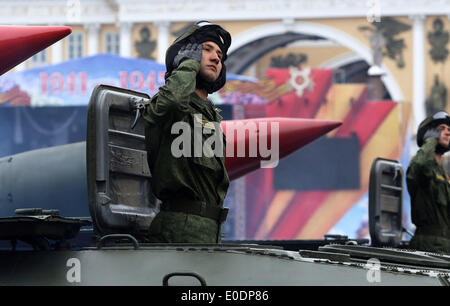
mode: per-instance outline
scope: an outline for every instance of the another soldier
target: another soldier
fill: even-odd
[[[417,143],[420,148],[416,155],[411,161],[407,171],[407,183],[408,191],[411,196],[411,203],[412,221],[416,226],[416,230],[410,244],[411,248],[424,251],[450,253],[450,189],[449,178],[442,166],[442,155],[449,150],[450,134],[450,116],[446,113],[441,111],[427,118],[419,125],[417,136]]]
[[[166,83],[145,107],[143,115],[146,121],[146,138],[149,166],[152,173],[152,191],[162,202],[160,211],[151,224],[148,235],[149,242],[196,243],[215,243],[221,241],[221,224],[225,221],[228,210],[223,208],[223,203],[229,184],[229,180],[224,163],[225,143],[219,122],[223,119],[211,102],[207,99],[207,95],[220,89],[226,83],[226,71],[224,63],[227,57],[227,51],[231,43],[231,35],[218,25],[207,22],[199,22],[192,26],[187,32],[176,39],[166,52]],[[204,141],[211,136],[200,131],[201,156],[194,155],[198,142],[195,138],[195,125],[214,132],[220,132],[221,152],[210,157],[206,156],[202,150]],[[174,145],[174,141],[179,135],[173,133],[173,126],[189,127],[189,138],[193,141],[184,143],[181,151],[191,153],[186,156],[173,152],[180,147]]]

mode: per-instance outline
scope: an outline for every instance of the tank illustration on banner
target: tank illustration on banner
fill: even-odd
[[[109,85],[97,85],[91,93],[87,113],[87,141],[29,151],[0,158],[0,281],[1,285],[247,285],[255,286],[280,285],[450,285],[450,255],[415,251],[408,248],[408,241],[401,240],[404,230],[403,221],[404,169],[398,161],[379,157],[371,158],[371,168],[360,181],[368,186],[370,239],[353,239],[340,235],[327,235],[322,239],[262,240],[226,240],[219,244],[147,244],[136,238],[148,228],[159,208],[159,201],[151,192],[151,174],[146,159],[144,123],[130,108],[130,100],[137,101],[150,99],[145,93]],[[304,118],[293,118],[285,115],[279,101],[271,103],[265,116],[221,122],[224,132],[233,131],[234,135],[226,135],[230,146],[248,148],[251,143],[259,144],[261,134],[268,134],[268,144],[278,131],[280,167],[282,161],[291,158],[302,159],[295,153],[305,150],[324,134],[353,135],[352,125],[359,120],[352,114],[342,120],[321,119],[326,110],[311,97],[301,102]],[[0,55],[0,72],[5,72],[28,57],[70,33],[70,27],[0,27],[0,44],[2,51],[18,44],[31,46],[26,53],[9,53]],[[320,195],[321,202],[305,181],[305,190],[300,190],[283,220],[299,218],[298,226],[308,228],[301,211],[294,203],[308,202],[319,210],[340,198],[328,192]],[[226,167],[231,180],[254,174],[269,157],[258,150],[255,156],[239,157],[226,154]],[[292,82],[300,82],[291,95],[305,94],[313,86],[330,87],[329,71],[313,71],[309,72],[329,81],[315,84],[295,78]],[[289,230],[283,227],[274,227],[268,214],[265,223],[252,229],[261,237],[277,237],[276,233]],[[374,124],[368,121],[365,130],[357,131],[358,146],[367,146]],[[375,108],[386,115],[393,106],[389,103],[360,105],[360,109],[369,112]],[[271,168],[271,175],[282,175],[279,171],[290,171],[286,168]],[[282,188],[290,189],[289,182],[279,182]],[[307,118],[306,113],[319,113],[314,119]],[[353,178],[342,185],[354,185],[357,180]],[[350,137],[346,145],[354,143],[355,138]],[[35,35],[46,38],[35,41]],[[85,210],[87,215],[76,215]],[[217,269],[219,261],[224,268]],[[255,203],[255,213],[260,214]],[[262,95],[270,99],[267,92]]]

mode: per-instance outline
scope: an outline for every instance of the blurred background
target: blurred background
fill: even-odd
[[[352,1],[340,0],[112,0],[32,0],[10,1],[0,0],[0,20],[3,25],[66,25],[72,28],[72,34],[34,56],[0,77],[0,157],[35,149],[86,140],[86,121],[87,105],[93,89],[97,84],[109,84],[154,95],[164,82],[166,48],[193,22],[204,20],[219,24],[230,32],[233,39],[227,62],[228,82],[220,91],[209,96],[221,109],[224,120],[273,116],[341,120],[343,125],[283,160],[273,169],[260,169],[232,183],[225,203],[231,210],[224,228],[227,239],[320,239],[326,234],[338,234],[356,238],[368,238],[368,187],[370,167],[374,158],[381,157],[400,161],[405,171],[411,158],[417,150],[415,135],[418,124],[429,114],[441,109],[448,111],[447,88],[450,84],[450,74],[448,54],[450,4],[446,1],[404,0],[391,1],[385,0]],[[410,217],[409,195],[404,189],[404,227],[414,230]]]

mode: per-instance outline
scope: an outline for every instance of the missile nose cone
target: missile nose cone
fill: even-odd
[[[241,120],[222,121],[221,126],[223,131],[226,136],[226,147],[225,162],[227,171],[231,180],[235,179],[261,167],[266,167],[276,166],[278,160],[290,154],[341,125],[343,123],[338,121],[294,118],[260,118]],[[272,163],[268,163],[269,159]]]
[[[4,73],[25,60],[30,57],[49,46],[68,35],[72,32],[71,28],[66,26],[0,26],[0,75]]]

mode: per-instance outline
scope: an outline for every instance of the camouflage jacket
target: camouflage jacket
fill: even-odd
[[[167,79],[165,84],[146,106],[142,117],[146,120],[146,142],[148,154],[148,161],[152,176],[152,189],[156,197],[165,202],[179,199],[183,201],[196,200],[205,201],[207,205],[215,205],[221,208],[229,185],[229,178],[225,168],[224,160],[225,150],[225,137],[221,132],[219,123],[222,119],[210,101],[203,100],[194,92],[196,83],[196,76],[200,69],[200,64],[193,60],[184,60],[171,74]],[[218,128],[223,138],[223,152],[221,157],[213,156],[208,158],[202,151],[200,156],[194,156],[194,122],[211,132]],[[174,140],[182,134],[179,129],[172,134],[172,127],[177,123],[182,123],[190,126],[191,149],[190,156],[174,157],[172,146]],[[212,135],[202,132],[200,137],[203,143]]]
[[[416,235],[423,229],[429,229],[422,232],[426,235],[444,237],[450,239],[450,185],[447,175],[442,167],[437,162],[434,156],[437,143],[437,139],[433,138],[428,138],[411,161],[407,171],[407,185],[408,191],[411,197],[411,208],[412,222],[417,226]]]

